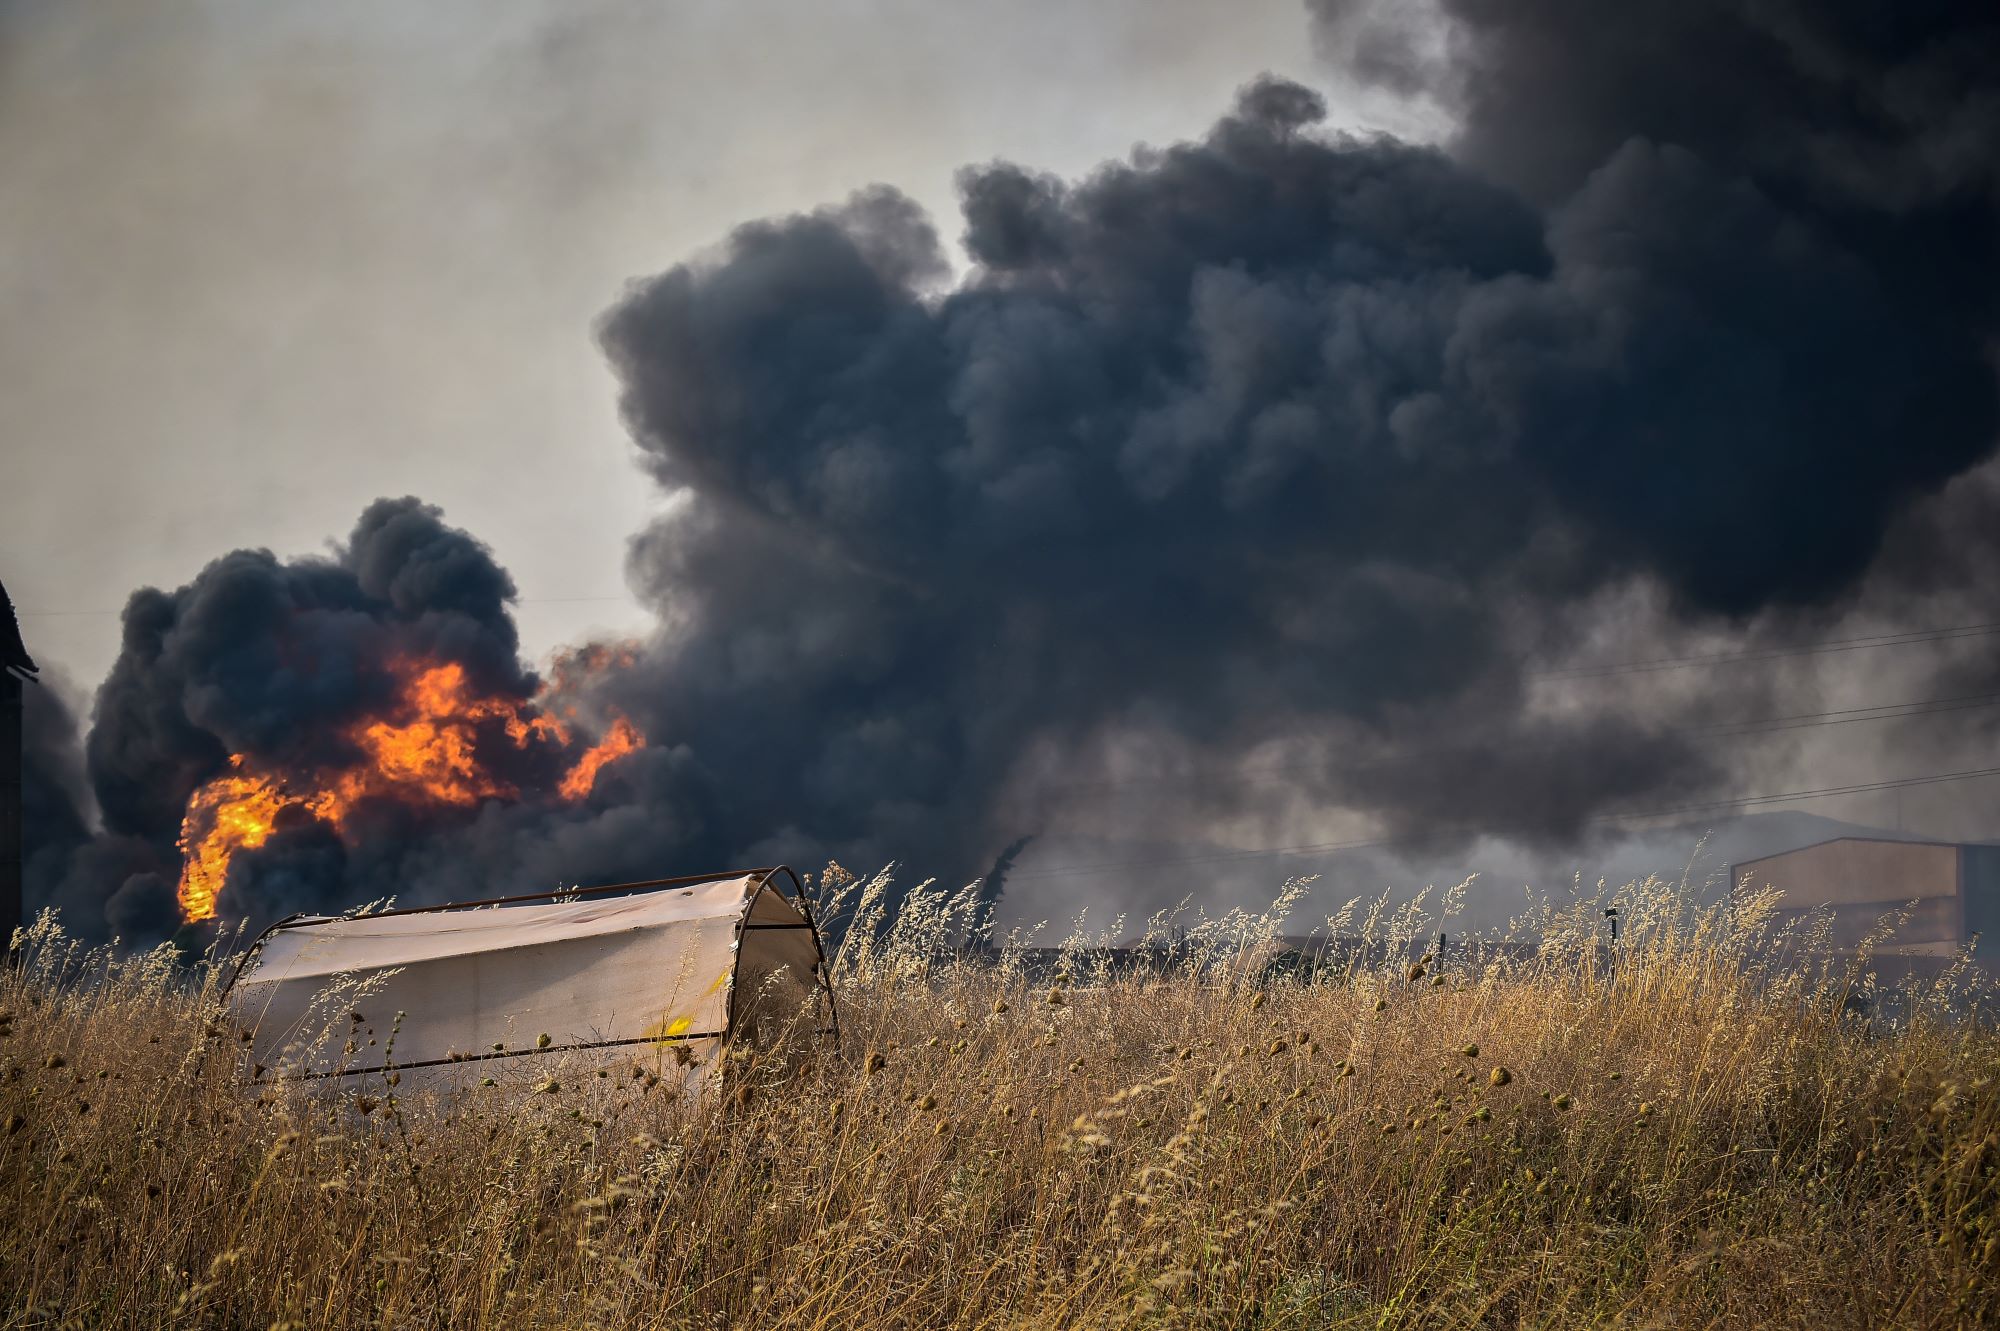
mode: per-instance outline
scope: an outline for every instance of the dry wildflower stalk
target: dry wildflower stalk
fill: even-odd
[[[1832,959],[1781,971],[1759,967],[1736,920],[1704,916],[1657,884],[1620,889],[1632,928],[1613,984],[1580,960],[1594,944],[1585,907],[1543,915],[1529,960],[1424,955],[1428,926],[1407,908],[1344,906],[1378,944],[1302,980],[1259,971],[1250,961],[1300,898],[1176,930],[1152,973],[1118,973],[1079,925],[1059,967],[1036,971],[1019,949],[988,965],[961,959],[990,930],[976,896],[925,885],[899,914],[889,880],[828,871],[818,886],[852,925],[835,957],[848,1054],[814,1058],[770,1050],[730,1064],[730,1094],[692,1107],[644,1077],[557,1065],[536,1083],[482,1087],[448,1108],[379,1084],[342,1099],[231,1082],[235,1036],[216,1016],[219,959],[183,973],[162,954],[114,960],[36,924],[16,968],[0,977],[0,1304],[22,1324],[471,1327],[1341,1325],[1974,1325],[2000,1318],[2000,1037],[1956,1017],[1954,990],[1919,995],[1892,1029],[1844,1014],[1862,978]],[[366,994],[328,1002],[334,1045],[370,1030]],[[1448,985],[1410,985],[1415,966]]]

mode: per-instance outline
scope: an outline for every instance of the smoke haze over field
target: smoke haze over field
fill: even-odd
[[[1412,99],[1458,126],[1442,146],[1330,129],[1322,93],[1282,77],[1253,78],[1201,136],[1067,175],[996,160],[960,172],[959,271],[940,218],[894,187],[867,184],[842,202],[738,225],[716,248],[633,284],[598,325],[628,431],[664,503],[628,548],[627,581],[659,623],[627,665],[589,680],[587,708],[632,717],[649,739],[578,806],[524,800],[329,828],[301,819],[232,870],[225,900],[250,917],[383,895],[441,897],[748,861],[882,863],[968,878],[1021,838],[1115,816],[1136,835],[1204,834],[1251,845],[1329,828],[1414,837],[1461,825],[1562,845],[1606,812],[1679,804],[1790,777],[1805,750],[1719,745],[1702,727],[1818,706],[1831,685],[1992,686],[1990,637],[1931,667],[1794,666],[1601,692],[1548,677],[1551,664],[1800,639],[1858,627],[2000,619],[1991,601],[1996,328],[2000,113],[2000,19],[1987,7],[1637,3],[1611,29],[1580,3],[1314,3],[1311,43],[1343,80]],[[398,654],[459,662],[497,693],[527,700],[508,577],[480,543],[411,500],[377,502],[331,558],[229,554],[178,593],[139,592],[87,746],[102,835],[63,810],[62,718],[48,714],[36,766],[51,814],[30,887],[95,929],[142,937],[170,923],[180,809],[236,752],[297,766],[356,714]],[[1991,734],[1978,726],[1887,741],[1879,752],[1932,763]]]

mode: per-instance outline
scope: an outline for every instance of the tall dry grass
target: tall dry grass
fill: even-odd
[[[1534,949],[1424,959],[1422,914],[1355,905],[1338,923],[1379,943],[1315,977],[1270,978],[1254,959],[1297,893],[1269,915],[1200,922],[1178,941],[1169,974],[1118,974],[1081,940],[1042,978],[1003,946],[999,965],[958,960],[976,909],[970,896],[923,891],[892,916],[885,887],[830,872],[820,884],[852,923],[837,965],[846,1046],[838,1056],[740,1058],[720,1099],[691,1107],[627,1077],[557,1076],[559,1090],[482,1092],[450,1107],[387,1095],[256,1094],[230,1082],[213,963],[186,972],[160,953],[123,960],[82,950],[45,923],[26,933],[0,999],[0,1320],[8,1327],[715,1327],[1966,1326],[2000,1319],[1996,1167],[2000,1167],[2000,1042],[1937,987],[1890,1019],[1856,1017],[1851,964],[1759,962],[1771,941],[1754,920],[1696,911],[1660,884],[1623,893],[1629,929],[1614,972],[1600,963],[1590,902],[1531,921]]]

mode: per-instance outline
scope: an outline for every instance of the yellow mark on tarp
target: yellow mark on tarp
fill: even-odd
[[[729,981],[731,974],[730,968],[725,968],[718,976],[716,980],[705,993],[704,997],[713,995],[722,989]]]
[[[669,1021],[664,1018],[642,1033],[642,1038],[658,1044],[664,1044],[686,1033],[692,1024],[692,1017],[682,1016]]]

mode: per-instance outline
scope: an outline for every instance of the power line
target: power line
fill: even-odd
[[[608,602],[636,602],[636,597],[629,595],[599,596],[517,597],[506,602],[513,605]],[[123,609],[105,609],[23,610],[17,608],[16,615],[22,618],[112,616],[123,615]]]
[[[1572,679],[1595,678],[1687,668],[1742,663],[1912,644],[1989,636],[2000,632],[2000,621],[1834,639],[1794,647],[1754,649],[1561,668],[1528,673],[1528,679]]]
[[[1844,709],[1735,723],[1717,723],[1699,728],[1700,732],[1724,735],[1768,733],[1774,731],[1919,716],[1978,708],[2000,704],[2000,693],[1987,693]]]
[[[1822,641],[1798,646],[1765,648],[1557,668],[1526,673],[1529,679],[1565,679],[1601,677],[1703,666],[1753,662],[1800,656],[1988,636],[2000,633],[2000,621],[1912,630]],[[511,604],[542,604],[633,601],[637,598],[627,595],[515,597]],[[122,608],[42,610],[16,608],[20,618],[122,615]]]
[[[591,603],[596,602],[637,602],[637,596],[628,595],[594,596],[535,597],[516,597],[509,604]]]
[[[1108,870],[1199,865],[1332,852],[1342,850],[1416,844],[1449,837],[1501,834],[1513,829],[1497,825],[1455,825],[1408,837],[1377,837],[1270,848],[1055,867],[1048,869],[1016,869],[1009,874],[1009,880],[1055,879]],[[1799,791],[1763,793],[1647,810],[1598,815],[1581,820],[1587,824],[1631,821],[1933,785],[2000,776],[2000,766]]]
[[[1772,733],[1787,730],[1907,718],[2000,705],[2000,692],[1900,702],[1686,727],[1682,733],[1723,737]],[[1038,783],[1037,792],[1073,792],[1106,791],[1184,784],[1184,778],[1170,775],[1091,781]],[[1322,770],[1327,765],[1321,761],[1297,761],[1239,768],[1216,779],[1227,783]]]

